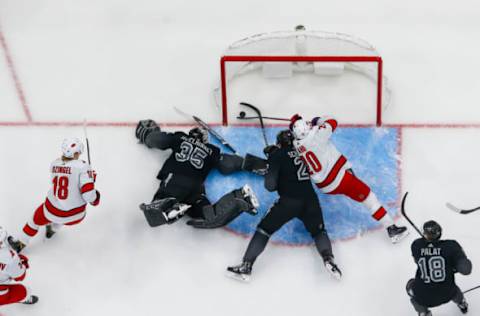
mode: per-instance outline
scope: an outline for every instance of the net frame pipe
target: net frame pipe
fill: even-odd
[[[377,63],[377,89],[376,112],[376,124],[379,128],[382,124],[382,113],[383,65],[383,59],[379,56],[283,56],[233,55],[226,55],[221,57],[220,63],[221,79],[222,109],[222,124],[227,127],[228,123],[228,111],[226,85],[226,63],[229,62],[373,62]]]

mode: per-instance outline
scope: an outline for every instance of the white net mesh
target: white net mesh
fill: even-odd
[[[281,31],[254,35],[238,41],[230,45],[225,52],[224,56],[318,56],[346,57],[358,56],[380,57],[378,51],[369,43],[361,39],[346,34],[320,31],[308,31],[304,29],[292,31]],[[228,88],[232,80],[240,76],[256,71],[261,72],[264,78],[283,78],[292,76],[297,72],[331,76],[339,75],[345,72],[354,72],[367,78],[377,86],[378,82],[378,62],[287,62],[268,62],[236,61],[226,63],[225,83]],[[382,110],[386,109],[390,103],[391,93],[387,78],[383,75],[382,82]],[[220,108],[222,104],[221,88],[217,87],[214,91],[215,101]]]

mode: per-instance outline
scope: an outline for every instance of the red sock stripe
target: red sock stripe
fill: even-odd
[[[383,208],[385,207],[381,207],[373,214],[372,215],[373,218],[378,221],[382,219],[387,213],[385,209]]]
[[[345,164],[348,160],[342,155],[337,161],[324,181],[320,182],[315,185],[319,188],[322,188],[327,186],[331,184],[336,178],[341,169]]]
[[[82,194],[90,191],[94,190],[94,183],[92,182],[88,183],[86,183],[86,184],[82,186],[81,191]]]
[[[29,236],[32,237],[34,237],[37,233],[39,231],[32,228],[27,224],[26,224],[23,229],[23,232]]]

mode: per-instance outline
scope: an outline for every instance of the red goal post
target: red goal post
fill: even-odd
[[[225,127],[228,123],[227,86],[226,85],[227,81],[226,76],[226,63],[229,62],[373,62],[377,63],[377,78],[383,78],[383,62],[381,56],[222,56],[221,61],[221,85],[222,107],[222,123]],[[376,123],[377,127],[382,125],[382,80],[377,79],[376,104],[377,108]]]
[[[291,74],[296,73],[297,65],[302,66],[310,64],[310,71],[316,73],[317,69],[323,67],[328,70],[326,65],[331,64],[330,68],[338,67],[347,69],[364,75],[375,83],[375,106],[375,125],[382,126],[382,113],[390,101],[390,92],[387,79],[383,73],[383,62],[381,57],[374,47],[367,42],[347,34],[318,31],[307,31],[302,27],[298,27],[293,31],[283,31],[259,34],[245,38],[230,45],[220,60],[220,85],[215,91],[215,101],[221,108],[223,125],[229,125],[229,111],[228,86],[230,81],[237,76],[262,67],[284,63],[292,65],[293,70],[289,70]],[[306,72],[304,67],[299,67],[301,72]],[[234,67],[233,71],[228,69],[227,67]]]

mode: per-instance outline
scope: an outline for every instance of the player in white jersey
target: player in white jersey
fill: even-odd
[[[86,217],[86,209],[87,203],[96,206],[100,203],[100,194],[95,188],[94,184],[96,175],[87,162],[79,159],[83,151],[83,145],[80,140],[76,138],[65,139],[62,144],[62,157],[55,160],[50,166],[51,178],[51,186],[48,192],[46,200],[36,210],[33,216],[26,224],[21,235],[18,240],[11,240],[11,245],[19,252],[28,244],[29,240],[37,234],[40,226],[46,226],[46,237],[51,238],[60,227],[64,225],[74,225],[79,223]]]
[[[337,127],[338,123],[335,119],[327,117],[322,118],[316,117],[310,122],[305,121],[300,115],[296,114],[291,118],[290,127],[295,138],[294,145],[301,156],[308,166],[312,180],[321,191],[327,194],[341,194],[361,203],[370,211],[373,218],[381,223],[386,228],[389,236],[394,244],[409,234],[405,226],[399,227],[394,224],[393,220],[379,201],[368,185],[355,176],[352,170],[352,166],[344,155],[338,151],[334,144],[330,141],[330,137]]]
[[[19,282],[23,281],[26,275],[26,271],[29,267],[27,257],[14,251],[8,244],[7,239],[8,234],[0,225],[0,306],[15,303],[34,304],[38,301],[38,297],[30,294],[28,288]]]

